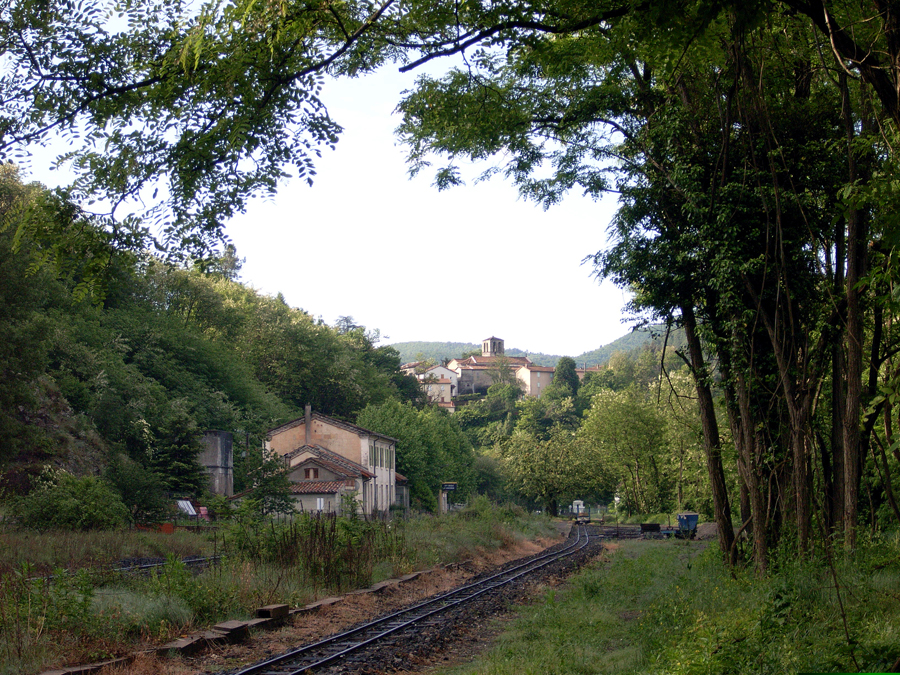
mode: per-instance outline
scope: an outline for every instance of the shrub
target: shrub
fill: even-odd
[[[128,457],[120,455],[113,459],[106,471],[105,478],[117,491],[129,513],[131,521],[139,524],[160,522],[170,518],[173,504],[165,498],[163,482],[159,476]]]
[[[90,476],[79,478],[64,471],[45,471],[30,494],[11,500],[11,512],[23,526],[41,531],[55,529],[64,530],[114,529],[124,526],[128,521],[129,515],[128,510],[115,490],[100,478]]]

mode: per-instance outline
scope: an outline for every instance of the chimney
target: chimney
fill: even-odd
[[[311,432],[311,426],[312,418],[311,405],[306,403],[305,408],[305,444],[310,446]]]

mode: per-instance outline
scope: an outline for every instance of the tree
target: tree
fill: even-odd
[[[257,449],[248,453],[242,464],[242,480],[248,492],[247,496],[260,513],[265,515],[276,514],[288,514],[295,511],[295,504],[290,495],[290,488],[291,482],[288,476],[289,471],[281,458],[272,456],[265,451]]]
[[[182,0],[167,0],[152,5],[136,2],[103,5],[20,0],[3,4],[0,41],[8,68],[0,83],[0,97],[4,102],[0,148],[3,159],[23,156],[30,144],[42,144],[61,135],[72,151],[64,155],[79,176],[70,194],[79,200],[100,199],[112,206],[100,221],[118,245],[141,249],[151,243],[147,221],[163,229],[156,243],[201,255],[222,237],[222,223],[242,210],[252,195],[273,194],[289,169],[311,182],[315,174],[313,162],[323,148],[333,147],[340,130],[320,100],[321,74],[328,68],[354,72],[367,65],[365,53],[352,50],[393,3],[354,2],[278,9],[253,2],[205,3],[197,8]],[[112,10],[121,20],[109,21]],[[119,212],[136,209],[134,216]]]
[[[545,395],[540,397],[529,397],[517,403],[518,415],[516,429],[523,431],[536,439],[548,440],[555,428],[563,428],[573,431],[578,428],[580,420],[575,407],[574,400],[570,397],[559,398]]]
[[[453,481],[458,483],[457,496],[463,498],[471,492],[474,479],[472,468],[474,457],[471,445],[454,418],[442,410],[429,407],[419,411],[411,404],[392,400],[379,405],[370,405],[360,413],[357,422],[362,426],[397,439],[396,454],[396,470],[406,476],[409,482],[411,500],[417,507],[433,511],[437,510],[437,496],[442,482]]]
[[[669,449],[665,441],[665,422],[657,408],[648,398],[646,393],[633,386],[621,392],[608,391],[597,394],[581,430],[582,438],[593,446],[597,454],[603,458],[603,465],[616,475],[619,489],[618,493],[627,509],[639,513],[670,512],[674,504],[672,489],[674,482],[670,462]]]
[[[475,478],[474,492],[485,496],[498,503],[509,501],[512,496],[508,487],[508,481],[501,464],[502,460],[492,454],[477,454],[473,464],[473,471]]]
[[[415,364],[414,370],[417,375],[424,375],[429,369],[438,364],[433,358],[427,357],[423,352],[418,352],[414,359]]]
[[[788,533],[803,555],[811,548],[815,481],[825,494],[824,523],[854,546],[863,473],[877,416],[892,404],[877,386],[897,389],[895,374],[886,372],[898,338],[891,331],[896,220],[894,137],[888,127],[900,123],[898,14],[880,0],[827,6],[822,2],[737,3],[494,2],[453,5],[429,1],[274,7],[251,2],[209,7],[191,16],[174,0],[145,11],[126,2],[125,11],[140,31],[106,31],[96,10],[58,11],[57,5],[23,0],[3,8],[3,45],[11,67],[0,83],[5,147],[42,139],[56,127],[71,132],[84,123],[89,150],[78,155],[85,174],[75,193],[46,200],[63,216],[47,239],[49,252],[62,252],[83,221],[69,196],[109,195],[114,215],[93,228],[98,261],[113,244],[140,248],[147,238],[138,219],[114,220],[123,196],[141,199],[161,176],[171,213],[160,242],[204,251],[221,231],[221,218],[240,208],[249,194],[274,190],[286,162],[311,172],[307,159],[337,131],[318,101],[314,73],[326,68],[352,75],[395,57],[408,69],[443,56],[467,53],[466,67],[440,78],[422,77],[400,106],[413,171],[424,169],[438,153],[450,161],[435,172],[439,188],[461,183],[456,158],[502,156],[505,163],[485,171],[509,176],[526,197],[551,206],[573,187],[595,196],[614,186],[622,196],[615,249],[596,255],[597,271],[636,291],[634,309],[655,321],[686,329],[685,361],[694,381],[722,551],[732,552],[730,504],[714,398],[720,381],[740,477],[757,566],[764,571],[768,549]],[[279,391],[302,391],[311,373],[330,384],[320,398],[349,415],[365,403],[343,384],[357,363],[342,350],[357,337],[351,336],[303,353],[296,344],[246,343]],[[271,367],[269,349],[305,368]],[[287,130],[298,121],[309,135],[290,135]]]
[[[608,501],[615,486],[615,477],[594,444],[582,442],[582,438],[570,430],[558,426],[552,430],[547,439],[537,439],[519,428],[502,446],[503,465],[511,484],[520,494],[540,502],[553,515],[558,514],[558,506],[561,501],[571,498],[595,498]]]
[[[581,383],[577,375],[575,361],[570,357],[562,357],[557,363],[553,377],[553,380],[549,387],[543,392],[543,396],[554,398],[576,398]]]
[[[357,324],[352,316],[339,316],[335,324],[335,328],[341,336],[357,329],[364,328],[364,327]]]
[[[873,331],[869,354],[863,354],[864,285],[859,283],[870,252],[884,245],[862,205],[884,207],[885,199],[838,200],[868,183],[887,194],[893,189],[872,179],[875,156],[892,163],[893,152],[868,132],[878,119],[898,119],[896,92],[885,84],[897,80],[896,43],[890,45],[897,18],[878,3],[849,4],[826,12],[822,3],[782,3],[785,13],[767,13],[760,5],[689,3],[670,13],[659,6],[553,7],[556,15],[533,13],[527,26],[511,7],[473,8],[457,24],[463,37],[440,44],[422,35],[426,59],[475,49],[467,68],[439,78],[424,77],[399,106],[405,117],[399,133],[409,145],[413,172],[429,166],[436,153],[450,160],[436,172],[436,185],[444,188],[461,182],[455,158],[505,156],[505,166],[489,168],[485,175],[505,173],[525,196],[551,206],[571,187],[599,195],[615,179],[623,200],[616,223],[617,246],[594,257],[599,272],[636,291],[633,307],[651,320],[685,328],[688,343],[684,354],[696,385],[708,469],[723,552],[733,560],[730,507],[708,355],[714,353],[718,362],[751,525],[758,567],[765,570],[768,547],[791,529],[802,553],[810,547],[812,462],[819,458],[831,515],[829,519],[852,547],[857,518],[860,463],[871,432],[871,417],[859,424],[862,404],[871,397],[885,353],[880,329]],[[814,429],[814,411],[831,410],[831,439],[823,449]],[[816,402],[826,378],[836,383],[826,407]],[[846,75],[846,67],[860,72],[864,86],[858,87]],[[859,20],[868,27],[860,33],[847,32]],[[477,51],[488,40],[505,48]],[[767,504],[783,510],[773,521]],[[860,44],[876,45],[884,60]],[[865,358],[869,359],[868,383],[863,382]]]
[[[476,448],[489,448],[509,437],[512,433],[518,417],[518,402],[523,392],[518,381],[511,384],[492,384],[488,389],[487,396],[483,400],[474,401],[458,409],[453,416],[461,429]]]
[[[502,354],[494,357],[488,372],[493,385],[511,385],[518,386],[518,382],[515,370],[512,363],[509,358]]]
[[[166,499],[164,484],[160,477],[124,455],[118,455],[109,462],[104,475],[105,479],[118,493],[129,514],[130,522],[142,524],[160,522],[168,519],[173,509],[173,504],[171,500]]]

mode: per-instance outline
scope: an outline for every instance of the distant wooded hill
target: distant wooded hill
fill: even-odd
[[[614,341],[591,351],[573,357],[579,367],[585,363],[589,366],[606,363],[613,354],[620,351],[629,352],[640,349],[652,341],[663,341],[663,331],[659,326],[648,329],[642,329],[630,332]],[[467,352],[481,349],[481,345],[476,343],[415,341],[395,343],[389,345],[399,352],[402,363],[414,361],[420,358],[429,359],[439,362],[443,359],[456,358]],[[528,352],[508,346],[505,353],[510,356],[528,356],[535,364],[545,366],[554,366],[563,355],[556,355]],[[681,346],[683,342],[683,333],[679,330],[670,335],[668,342],[669,346]]]

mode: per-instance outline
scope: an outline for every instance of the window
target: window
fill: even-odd
[[[305,468],[305,479],[308,480],[318,479],[319,475],[318,468]]]
[[[325,500],[324,497],[317,497],[316,500],[316,509],[320,511],[324,510],[325,504],[324,505]]]

